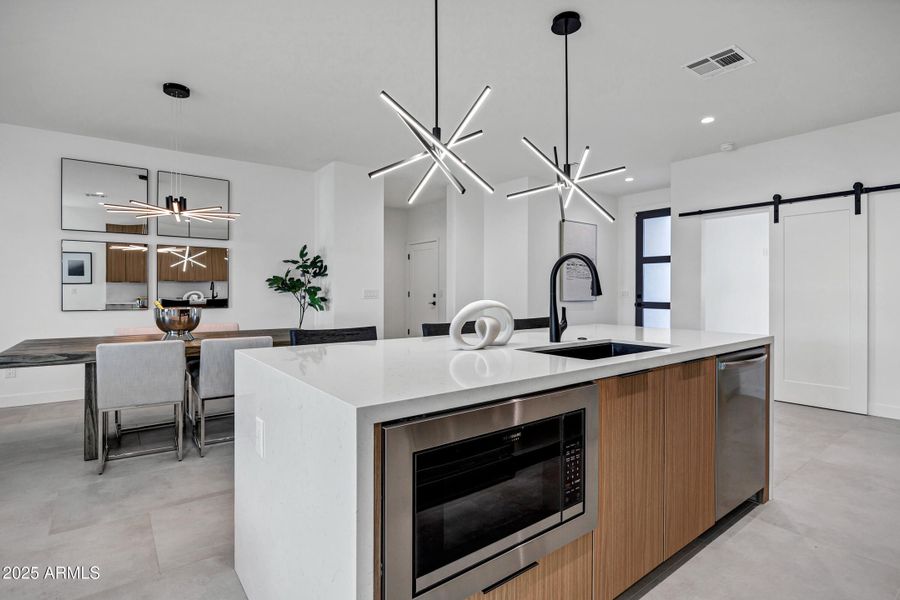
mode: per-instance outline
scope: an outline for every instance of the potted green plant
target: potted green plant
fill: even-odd
[[[299,253],[299,259],[287,259],[282,262],[291,265],[283,275],[276,275],[269,277],[266,281],[269,288],[279,293],[289,293],[296,299],[300,306],[299,321],[298,328],[302,328],[303,321],[308,308],[323,312],[329,299],[321,294],[322,290],[321,286],[316,285],[317,280],[326,277],[328,268],[319,254],[310,258],[306,245],[303,245]]]

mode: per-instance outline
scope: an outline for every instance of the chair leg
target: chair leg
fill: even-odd
[[[193,400],[192,387],[190,381],[190,375],[186,373],[185,380],[185,403],[183,408],[183,412],[188,416],[192,423],[194,419],[193,410]]]
[[[107,413],[103,411],[98,410],[97,418],[96,421],[98,425],[97,440],[98,462],[98,475],[102,475],[105,467],[106,451],[107,421]]]
[[[204,456],[205,444],[205,427],[206,423],[205,404],[205,399],[201,398],[198,398],[200,427],[200,432],[199,453],[202,458]]]
[[[177,457],[178,461],[181,461],[183,457],[183,436],[184,414],[184,410],[183,403],[175,405],[176,421],[176,439]]]
[[[117,409],[114,413],[115,431],[116,437],[118,442],[121,443],[121,413]]]

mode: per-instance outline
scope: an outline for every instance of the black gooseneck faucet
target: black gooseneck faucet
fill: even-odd
[[[551,270],[550,281],[550,343],[561,342],[561,335],[567,327],[566,308],[562,307],[562,320],[560,323],[557,307],[556,285],[558,272],[561,266],[566,262],[573,259],[582,261],[589,269],[591,276],[591,295],[596,297],[602,294],[598,273],[595,265],[591,259],[585,255],[578,253],[570,253],[562,256],[558,259]]]

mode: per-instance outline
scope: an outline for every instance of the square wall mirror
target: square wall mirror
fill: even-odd
[[[166,207],[168,197],[185,199],[181,202],[182,209],[195,209],[212,206],[221,207],[223,212],[230,212],[230,184],[228,180],[163,171],[157,171],[157,206]],[[205,222],[195,219],[185,218],[177,219],[173,216],[157,218],[157,234],[163,236],[223,240],[229,240],[229,221],[219,220]]]
[[[106,242],[63,240],[61,250],[61,307],[63,311],[97,311],[146,310],[148,306],[148,245],[128,242]]]
[[[148,180],[148,169],[66,158],[61,158],[61,228],[67,230],[121,233],[146,235],[148,231],[147,219],[136,219],[133,215],[108,213],[103,204],[107,203],[128,205],[131,200],[149,203]]]
[[[225,248],[201,247],[189,245],[160,245],[157,249],[157,295],[163,307],[200,306],[206,308],[227,308],[229,304],[229,250]]]

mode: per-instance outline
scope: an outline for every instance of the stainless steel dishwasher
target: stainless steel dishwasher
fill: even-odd
[[[759,493],[765,486],[766,458],[766,381],[767,357],[765,348],[760,347],[719,356],[717,360],[716,458],[716,520],[720,519],[745,501]]]

